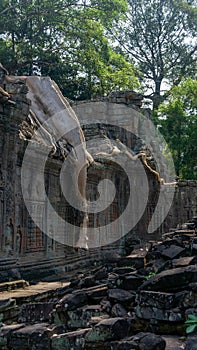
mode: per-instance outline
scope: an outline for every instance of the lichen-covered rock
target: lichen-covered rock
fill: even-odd
[[[152,333],[140,333],[128,339],[123,339],[122,341],[111,343],[111,350],[165,350],[166,344],[165,340],[160,336]]]
[[[69,350],[73,349],[76,350],[80,350],[84,349],[85,339],[85,337],[86,333],[90,330],[88,327],[87,329],[79,330],[71,332],[69,332],[57,335],[58,334],[53,335],[51,338],[51,350]]]
[[[196,282],[197,282],[197,266],[195,265],[191,265],[181,268],[177,268],[169,270],[163,271],[144,283],[141,287],[141,289],[145,290],[166,291],[179,291],[179,290],[187,287],[189,283]]]
[[[50,315],[54,307],[54,303],[46,302],[42,302],[44,303],[33,303],[23,304],[20,310],[19,316],[18,319],[19,322],[30,323],[34,323],[39,322],[37,323],[44,322],[48,322],[50,319]]]
[[[72,329],[83,328],[89,327],[89,323],[92,317],[99,317],[103,315],[102,309],[101,305],[87,305],[80,308],[75,309],[77,310],[67,311],[67,325],[68,329]]]
[[[124,338],[124,337],[128,336],[129,328],[129,324],[127,320],[123,318],[110,318],[100,322],[88,332],[85,338],[86,342],[89,343],[93,343],[109,341],[120,339]]]
[[[50,350],[50,339],[53,334],[58,333],[60,329],[55,325],[51,325],[46,323],[39,323],[41,324],[37,324],[25,326],[16,330],[10,334],[10,338],[8,340],[8,348],[12,349],[13,350],[46,350]]]
[[[75,309],[84,305],[87,303],[87,296],[85,292],[83,291],[79,291],[77,292],[72,294],[68,294],[60,300],[57,306],[56,307],[57,312],[71,310],[75,310]]]
[[[181,310],[177,308],[178,309],[172,309],[168,310],[162,309],[156,307],[150,306],[146,306],[142,307],[138,306],[135,311],[136,311],[136,315],[141,318],[149,320],[150,319],[158,320],[162,321],[175,322],[179,322],[184,321],[184,315],[182,315]]]
[[[140,306],[152,306],[163,309],[168,309],[176,307],[178,304],[178,302],[175,294],[173,293],[169,293],[153,291],[147,291],[141,290],[138,297],[138,302]]]
[[[178,307],[181,299],[185,296],[177,295],[173,293],[158,292],[152,291],[141,291],[138,297],[138,304],[136,308],[135,307],[136,315],[140,318],[147,319],[151,319],[163,321],[174,322],[179,322],[184,321],[184,314],[182,310]]]
[[[22,324],[15,324],[13,325],[7,325],[0,328],[0,349],[3,350],[7,350],[8,348],[8,340],[10,336],[11,333],[25,326]]]

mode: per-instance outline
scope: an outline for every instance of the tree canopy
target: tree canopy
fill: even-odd
[[[131,60],[127,60],[123,55],[116,52],[110,45],[105,35],[105,24],[111,25],[120,18],[127,9],[126,0],[95,1],[57,0],[3,0],[0,5],[0,33],[1,37],[0,46],[0,60],[7,68],[11,74],[24,74],[31,75],[36,74],[49,75],[57,82],[65,95],[71,98],[78,98],[83,99],[105,94],[116,88],[132,88],[137,87],[138,83]]]
[[[196,66],[196,50],[197,0],[46,0],[0,0],[0,61],[12,75],[47,75],[56,81],[65,96],[71,99],[84,100],[109,94],[113,90],[138,90],[153,102],[154,115],[160,116],[155,119],[168,143],[174,158],[176,170],[180,177],[196,178],[196,117],[194,92],[196,92],[195,72]]]
[[[144,92],[153,100],[153,108],[157,108],[161,101],[162,89],[166,90],[166,84],[171,85],[177,85],[184,76],[194,76],[194,72],[196,67],[196,52],[197,48],[196,41],[196,29],[197,19],[196,0],[182,1],[184,0],[128,0],[128,11],[126,14],[126,19],[118,24],[116,31],[112,28],[111,33],[119,42],[122,48],[128,52],[135,61],[141,73],[141,80],[144,86]]]
[[[197,106],[197,81],[190,78],[181,81],[179,85],[173,87],[166,101],[160,105],[158,113],[161,133],[165,138],[167,142],[174,159],[175,168],[178,176],[181,178],[190,179],[197,179]]]

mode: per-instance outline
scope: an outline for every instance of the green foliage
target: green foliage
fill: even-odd
[[[195,61],[197,47],[195,43],[197,18],[197,12],[195,6],[196,0],[187,1],[179,0],[128,0],[129,11],[126,16],[125,20],[120,23],[118,21],[116,31],[112,28],[111,33],[119,42],[121,47],[127,50],[138,66],[141,73],[141,77],[145,92],[153,102],[153,108],[156,109],[162,100],[163,90],[166,89],[166,82],[171,85],[178,84],[184,76],[186,77],[193,76],[196,68]]]
[[[148,280],[155,276],[157,273],[155,270],[154,272],[151,272],[146,276],[146,280]]]
[[[189,314],[187,319],[185,323],[186,327],[186,333],[189,334],[194,332],[197,328],[197,316],[195,315]]]
[[[176,171],[178,176],[185,179],[197,179],[197,144],[196,140],[197,130],[197,81],[189,78],[182,81],[179,85],[172,88],[166,101],[160,105],[158,112],[159,123],[161,132],[165,138],[173,157]]]
[[[196,101],[197,91],[195,77],[196,62],[195,58],[196,50],[195,41],[197,17],[197,13],[194,0],[82,0],[0,0],[0,60],[10,73],[16,75],[48,75],[58,83],[64,95],[72,99],[88,99],[109,94],[113,90],[132,90],[139,87],[138,77],[148,95],[153,102],[154,113],[153,118],[167,142],[173,157],[177,174],[180,178],[191,179],[197,179],[197,159],[196,138],[197,132]],[[172,87],[169,93],[163,93],[162,89],[167,90],[166,82]],[[165,156],[168,157],[168,150],[164,149]]]
[[[134,88],[137,84],[132,62],[126,60],[125,56],[116,53],[110,45],[105,34],[105,27],[113,25],[113,23],[118,21],[127,8],[127,0],[113,0],[105,1],[91,0],[87,1],[67,0],[3,0],[0,5],[0,59],[11,74],[24,75],[48,75],[57,82],[65,95],[74,99],[88,99],[98,95],[109,93],[114,88]]]

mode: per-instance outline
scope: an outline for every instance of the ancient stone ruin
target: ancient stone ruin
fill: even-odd
[[[150,169],[143,164],[137,171],[135,182],[139,185],[139,194],[143,197],[143,172],[146,171],[149,190],[147,204],[142,216],[136,224],[124,237],[117,239],[115,223],[110,235],[113,243],[104,244],[101,236],[95,245],[85,239],[89,228],[96,226],[100,227],[116,220],[121,214],[128,201],[129,187],[127,175],[122,167],[117,165],[112,157],[102,156],[117,151],[114,142],[118,139],[136,154],[146,150],[146,145],[135,136],[143,126],[146,131],[149,127],[149,115],[146,119],[146,125],[141,126],[139,114],[148,114],[142,107],[142,97],[134,93],[115,93],[110,96],[93,101],[76,102],[68,101],[64,98],[56,85],[48,78],[28,77],[11,77],[1,68],[0,77],[0,248],[1,252],[0,265],[0,349],[5,350],[45,350],[81,349],[132,350],[177,350],[181,349],[194,350],[196,345],[196,338],[195,334],[188,337],[186,341],[179,338],[185,335],[185,321],[188,315],[197,314],[196,295],[197,271],[196,265],[197,199],[197,183],[193,181],[178,181],[174,187],[174,199],[168,215],[155,232],[147,233],[151,219],[158,220],[155,210],[161,190],[164,194],[172,191],[172,186],[162,186],[151,169],[154,169],[154,159],[149,162]],[[41,193],[41,185],[31,189],[31,179],[39,173],[38,154],[44,154],[46,148],[49,155],[46,161],[44,171],[45,189],[51,204],[61,218],[76,226],[64,245],[61,239],[56,240],[58,233],[50,224],[47,228],[38,221],[44,216],[45,200]],[[88,213],[88,221],[86,215],[87,201],[95,201],[98,197],[97,188],[100,181],[107,178],[115,184],[116,194],[111,205],[103,211]],[[59,178],[64,161],[69,155],[70,159],[68,176],[71,194],[78,194],[76,176],[80,174],[79,181],[80,192],[78,209],[72,207],[65,197],[60,187]],[[27,194],[34,205],[33,214],[37,213],[38,226],[30,215],[21,184],[21,177],[24,155],[27,148],[32,142],[31,163],[27,171]],[[67,134],[61,124],[62,110],[66,113],[66,128],[75,126],[72,132]],[[40,125],[55,114],[59,116],[58,123]],[[82,158],[83,167],[75,172],[77,160]],[[148,150],[151,154],[154,150],[154,145],[150,143]],[[124,163],[129,161],[125,153]],[[133,133],[126,131],[132,126]],[[82,148],[77,148],[82,141]],[[61,137],[56,139],[57,133]]]

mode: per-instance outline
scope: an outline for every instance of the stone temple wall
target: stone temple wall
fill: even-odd
[[[64,246],[43,234],[30,217],[24,204],[21,191],[21,169],[23,157],[27,143],[19,138],[19,126],[28,115],[31,102],[26,98],[27,90],[24,78],[14,82],[1,78],[0,85],[4,90],[11,94],[11,99],[0,94],[0,280],[16,279],[21,276],[25,278],[38,279],[54,273],[62,275],[70,268],[82,266],[82,262],[95,260],[95,256],[101,257],[103,249],[97,249],[95,253],[92,251],[88,258],[80,252],[75,252],[72,248]],[[91,144],[101,130],[102,123],[106,132],[114,138],[119,138],[130,148],[136,150],[140,146],[136,143],[136,138],[125,131],[130,123],[133,131],[139,127],[138,113],[134,107],[121,102],[101,101],[77,104],[73,106],[81,124],[83,125],[87,116],[92,123],[86,123],[83,127],[89,149],[95,146]],[[113,203],[107,211],[96,215],[92,214],[89,221],[90,226],[107,224],[106,222],[115,220],[123,210],[128,196],[128,185],[126,176],[123,170],[115,165],[112,160],[102,160],[99,167],[93,166],[88,169],[88,181],[87,192],[89,200],[94,200],[97,185],[102,178],[109,178],[116,185],[117,195]],[[166,231],[171,227],[175,227],[179,223],[184,222],[193,216],[197,215],[197,182],[193,181],[182,182],[177,185],[173,206],[167,218],[158,231],[153,234],[151,238],[157,238],[160,233]],[[57,210],[59,214],[67,220],[75,218],[73,212],[61,193],[59,182],[59,174],[62,164],[61,160],[52,158],[47,161],[45,172],[45,180],[48,194],[51,202]],[[133,235],[141,239],[147,239],[147,226],[150,220],[157,202],[159,187],[154,175],[147,172],[149,183],[149,200],[144,214],[132,231]],[[110,247],[106,246],[105,251],[119,247],[119,243]],[[44,203],[40,203],[40,211],[43,210]],[[116,128],[117,121],[122,127]],[[98,125],[94,122],[99,119]],[[141,190],[143,185],[142,181]]]
[[[29,109],[31,102],[26,98],[27,90],[24,79],[19,79],[14,82],[1,80],[0,86],[11,95],[11,99],[6,98],[6,96],[0,96],[0,281],[19,278],[23,275],[33,279],[39,276],[52,273],[58,269],[58,265],[62,265],[62,260],[65,256],[64,247],[50,239],[42,233],[32,220],[24,204],[21,189],[21,169],[23,157],[27,143],[19,138],[19,126],[26,118],[29,113]],[[46,168],[46,173],[48,173],[48,180],[50,183],[50,192],[52,192],[58,177],[58,161],[51,161],[51,169]],[[44,203],[40,203],[40,209],[41,211]]]
[[[106,131],[113,139],[118,138],[129,147],[128,148],[134,151],[139,151],[141,146],[135,136],[140,126],[139,114],[142,110],[138,101],[137,105],[130,103],[123,99],[121,94],[121,101],[117,96],[114,103],[114,95],[112,101],[108,98],[107,100],[79,103],[72,105],[83,127],[87,142],[88,147],[91,149],[94,138],[97,138],[99,134],[99,129],[97,129],[96,124],[98,120],[100,121]],[[169,229],[187,221],[197,214],[197,181],[179,181],[175,188],[174,199],[168,215],[164,221],[154,234],[147,234],[147,228],[156,207],[159,193],[159,186],[155,177],[150,171],[147,171],[147,176],[149,183],[149,196],[147,206],[143,216],[136,226],[132,231],[132,234],[143,239],[156,238],[160,234],[169,230]],[[121,173],[120,177],[121,179],[120,189],[123,185],[124,190],[120,192],[120,202],[123,207],[126,201],[126,190],[124,184],[125,179],[123,178]],[[164,186],[161,190],[165,192],[172,191],[172,187],[168,186]],[[149,130],[149,122],[147,117],[146,121],[147,125],[143,126],[144,130]],[[128,132],[128,129],[133,130],[133,134]],[[88,123],[92,119],[92,125]],[[156,215],[155,221],[159,220]],[[166,199],[164,202],[168,201],[166,195]],[[164,211],[162,207],[160,211]]]
[[[188,221],[190,219],[195,216],[197,216],[197,181],[188,180],[186,181],[179,181],[175,194],[173,204],[167,217],[164,223],[164,228],[165,230],[174,227],[176,227],[177,224],[181,224]]]

